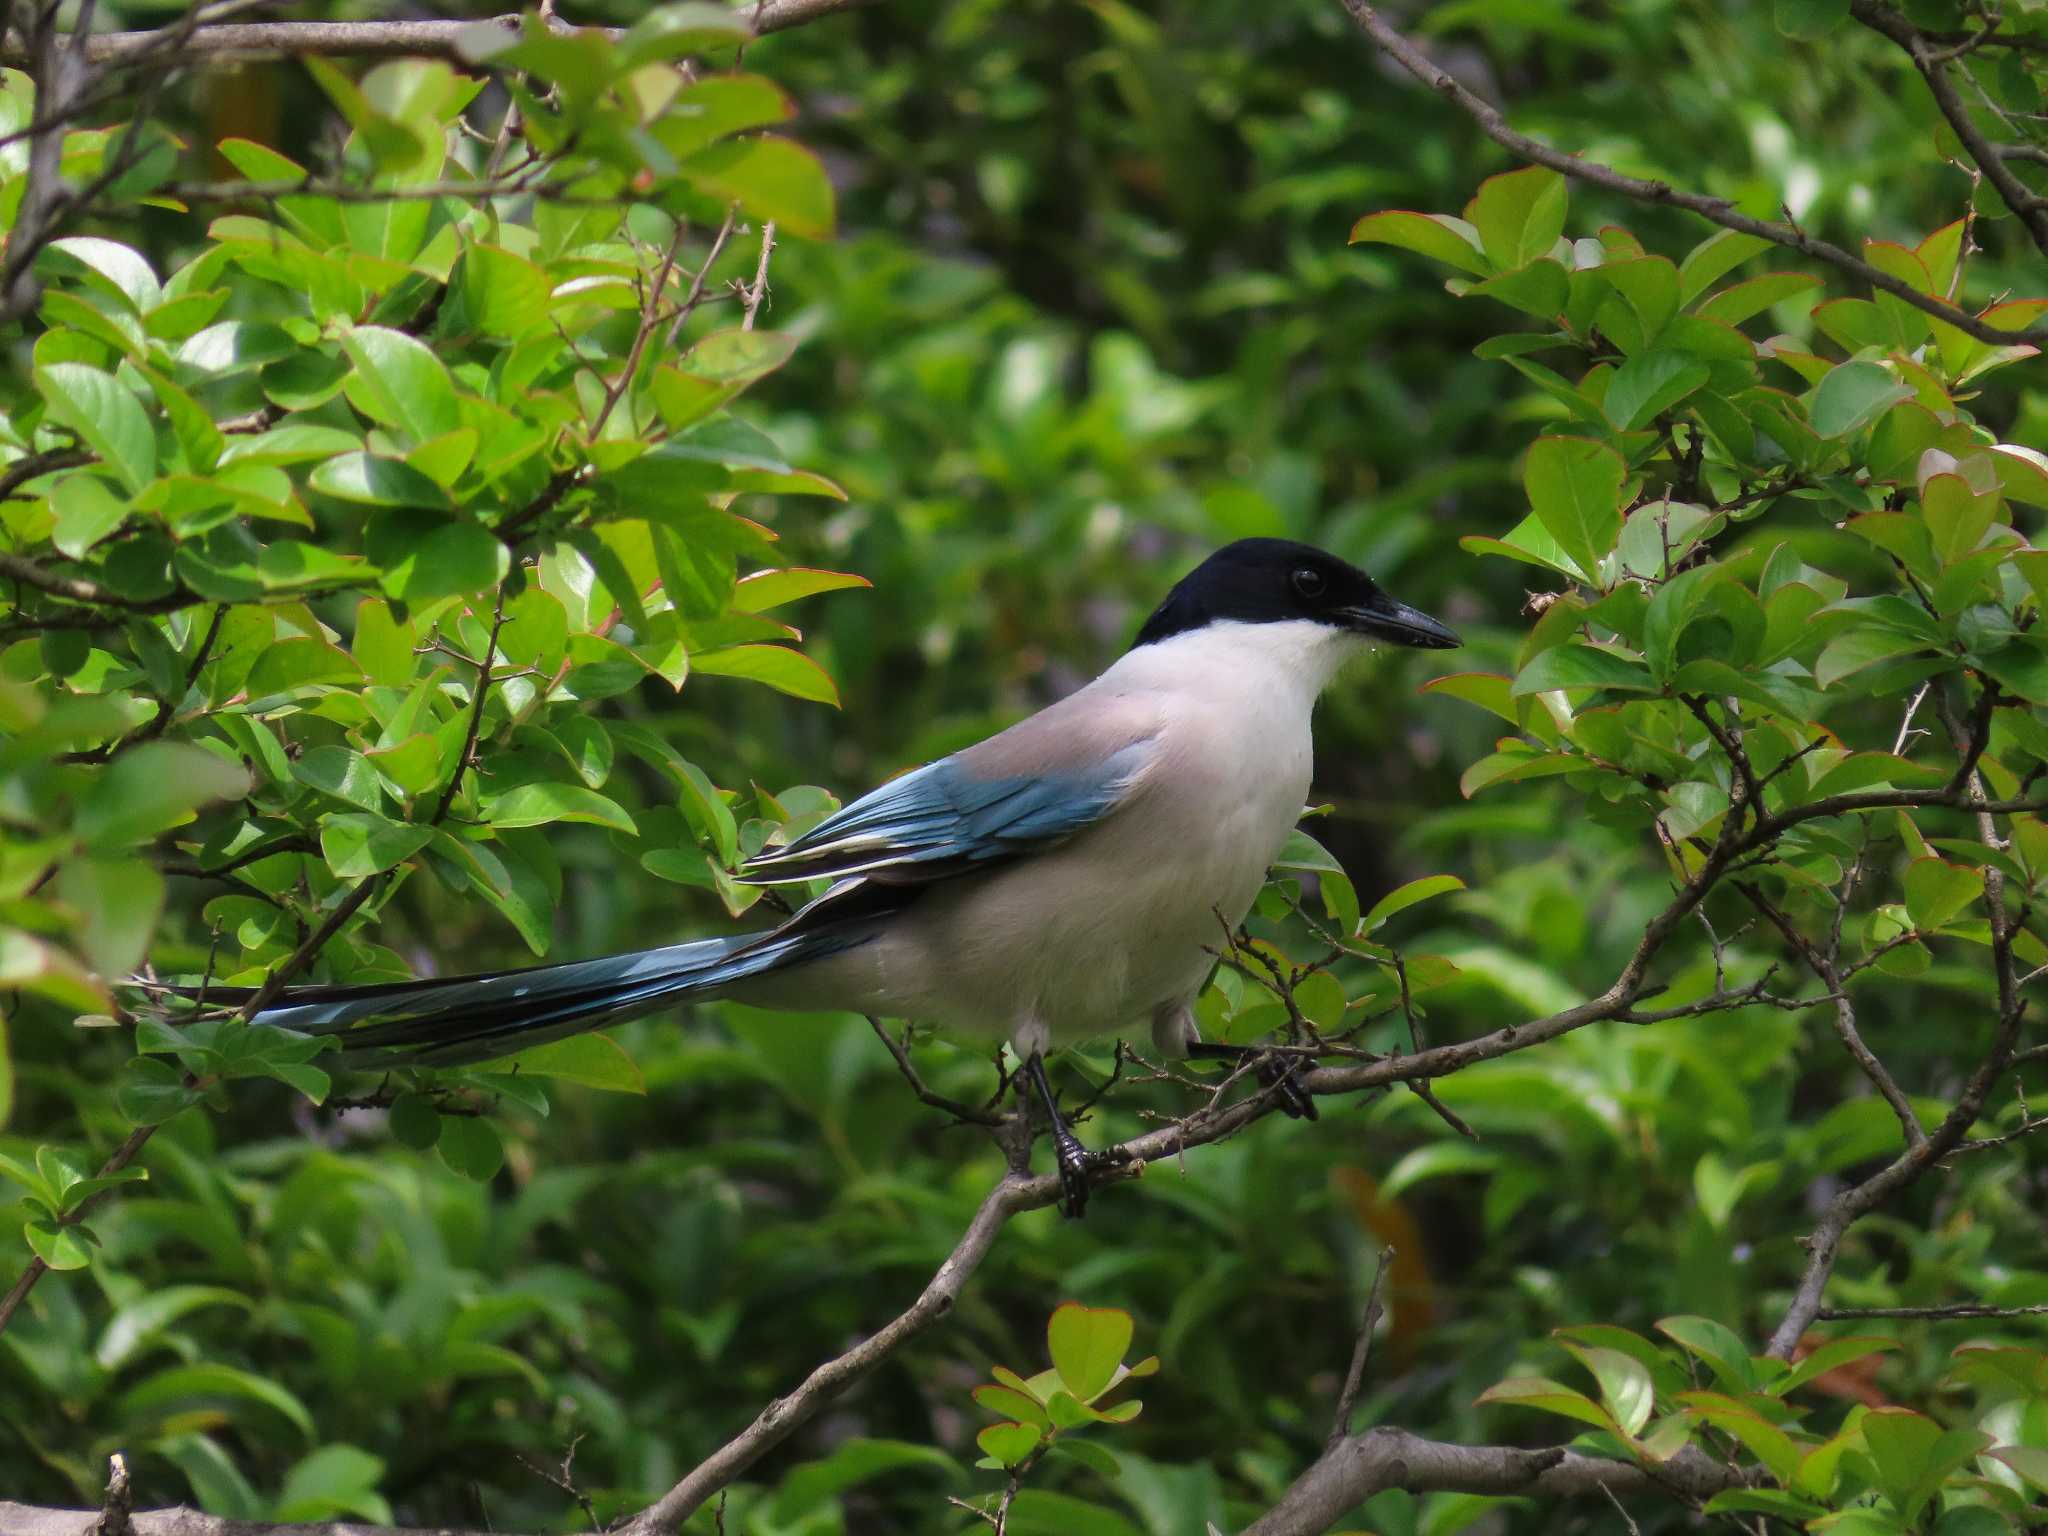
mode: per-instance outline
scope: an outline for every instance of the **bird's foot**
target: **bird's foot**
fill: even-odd
[[[1279,1106],[1291,1118],[1315,1121],[1320,1117],[1313,1096],[1301,1085],[1300,1078],[1304,1070],[1311,1065],[1305,1058],[1268,1052],[1262,1055],[1256,1068],[1256,1075],[1262,1087],[1274,1090]]]
[[[1059,1209],[1068,1219],[1080,1219],[1085,1213],[1090,1191],[1090,1173],[1097,1160],[1077,1138],[1061,1130],[1053,1136],[1057,1170],[1061,1186]]]

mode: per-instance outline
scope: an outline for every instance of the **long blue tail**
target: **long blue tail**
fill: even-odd
[[[683,998],[708,999],[747,979],[860,942],[862,936],[829,929],[707,939],[605,958],[455,978],[358,986],[313,986],[288,989],[252,1021],[342,1039],[341,1064],[348,1066],[456,1065],[488,1060],[638,1015]],[[248,995],[210,989],[209,1002],[245,1001]]]

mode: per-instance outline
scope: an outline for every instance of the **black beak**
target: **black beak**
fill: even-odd
[[[1364,604],[1339,610],[1346,627],[1358,633],[1414,648],[1445,649],[1459,647],[1462,643],[1457,634],[1438,620],[1383,593],[1377,593]]]

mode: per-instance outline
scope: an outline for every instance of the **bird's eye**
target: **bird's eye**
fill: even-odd
[[[1298,595],[1305,599],[1317,599],[1325,592],[1326,580],[1323,574],[1311,568],[1299,568],[1292,574],[1291,583]]]

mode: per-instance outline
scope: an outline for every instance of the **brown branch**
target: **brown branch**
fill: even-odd
[[[1388,1490],[1566,1497],[1599,1494],[1650,1494],[1698,1501],[1745,1482],[1742,1472],[1691,1448],[1652,1469],[1566,1450],[1463,1445],[1427,1440],[1394,1427],[1378,1427],[1338,1442],[1296,1480],[1273,1508],[1246,1529],[1243,1536],[1318,1536],[1361,1501]]]
[[[1341,0],[1345,8],[1371,41],[1415,78],[1473,118],[1483,133],[1515,156],[1636,201],[1686,209],[1722,227],[1759,237],[1829,264],[1979,340],[1998,345],[2048,342],[2048,326],[2019,330],[2002,329],[1927,295],[1832,243],[1812,237],[1796,227],[1753,218],[1740,212],[1729,200],[1673,187],[1666,182],[1645,180],[1552,148],[1509,127],[1502,113],[1445,72],[1362,0]]]
[[[123,66],[147,61],[159,63],[168,52],[180,58],[223,57],[236,59],[285,56],[438,57],[461,63],[473,63],[463,52],[459,39],[473,28],[492,25],[514,33],[524,18],[519,12],[461,21],[434,19],[360,22],[275,21],[202,26],[172,49],[165,47],[165,29],[94,34],[85,40],[84,57],[88,63]],[[787,30],[845,10],[871,5],[877,0],[766,0],[765,4],[734,10],[735,19],[749,24],[756,36]],[[33,60],[27,40],[11,34],[0,47],[0,63],[19,66]],[[593,32],[615,41],[625,34],[621,28],[578,28],[550,19],[553,30],[562,33]]]
[[[1940,51],[1930,46],[1930,38],[1904,15],[1878,0],[1851,0],[1851,13],[1860,24],[1890,40],[1906,52],[1926,83],[1938,107],[1976,165],[2028,231],[2039,250],[2048,255],[2048,200],[2035,195],[2018,179],[1976,125],[1947,75],[1949,63],[1960,56],[1961,44]]]
[[[881,1020],[873,1015],[864,1015],[874,1032],[889,1052],[898,1069],[919,1101],[950,1116],[956,1122],[994,1128],[1002,1124],[1001,1117],[980,1111],[951,1098],[937,1093],[926,1085],[910,1059],[906,1047],[889,1034]]]
[[[31,454],[10,463],[0,474],[0,501],[9,498],[25,483],[46,474],[95,462],[95,456],[87,451],[64,449]]]
[[[1380,1250],[1366,1305],[1347,1372],[1333,1416],[1333,1422],[1325,1443],[1325,1453],[1332,1451],[1349,1435],[1352,1414],[1370,1359],[1373,1340],[1382,1315],[1382,1293],[1388,1267],[1396,1252],[1390,1245]]]
[[[753,330],[759,310],[768,291],[769,264],[775,245],[775,221],[769,220],[763,224],[758,262],[753,283],[745,290],[742,326],[744,330]]]
[[[712,267],[722,252],[734,229],[737,215],[737,204],[728,206],[723,220],[674,317],[667,336],[667,345],[671,348],[677,346],[684,328],[691,315],[703,300],[706,281]]]
[[[1800,932],[1789,916],[1747,882],[1737,882],[1737,890],[1771,922],[1821,983],[1834,1003],[1835,1031],[1845,1050],[1892,1110],[1900,1125],[1905,1145],[1910,1149],[1923,1143],[1926,1136],[1909,1101],[1887,1068],[1864,1041],[1857,1027],[1854,1010],[1834,962]]]
[[[505,590],[502,582],[497,591],[491,628],[484,656],[479,666],[463,742],[449,780],[428,823],[437,827],[447,816],[458,794],[463,775],[471,765],[492,680],[491,669],[496,657],[498,640],[504,621]]]
[[[1803,1335],[1819,1313],[1844,1236],[1858,1219],[1907,1189],[1942,1158],[1961,1147],[1991,1091],[2016,1058],[2025,1011],[2012,950],[2015,923],[2004,907],[2004,875],[1995,864],[1985,866],[1983,898],[1989,925],[1998,996],[1998,1018],[1992,1045],[1941,1122],[1922,1140],[1867,1179],[1836,1194],[1805,1244],[1809,1257],[1791,1301],[1765,1352],[1775,1358],[1789,1360]],[[2000,844],[1993,819],[1994,805],[1985,798],[1980,776],[1972,770],[1962,795],[1975,811],[1980,841],[1995,852]],[[1971,734],[1945,709],[1959,758],[1971,752]]]

